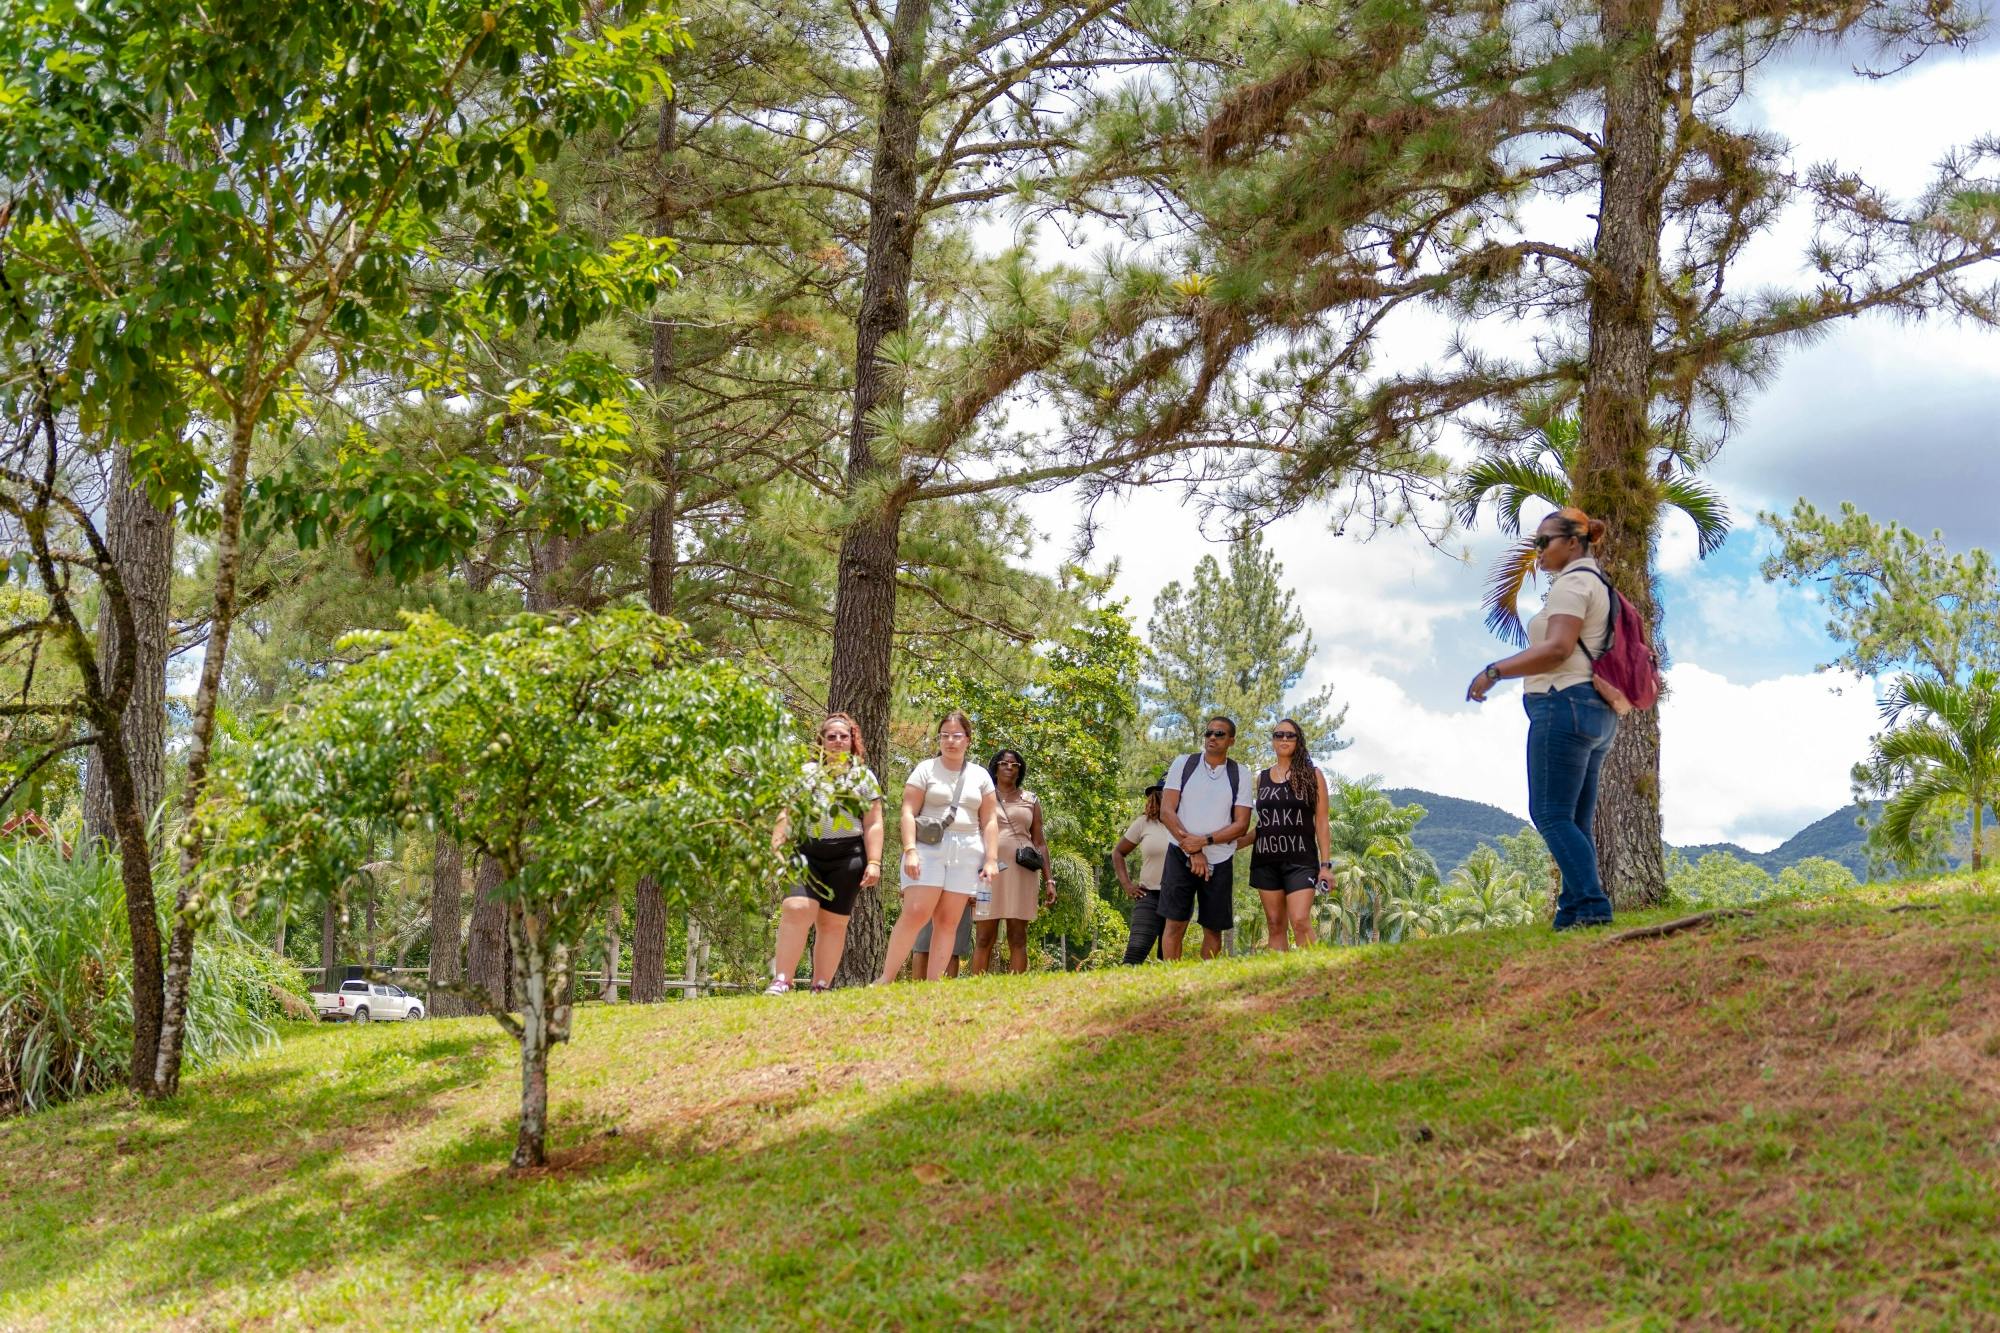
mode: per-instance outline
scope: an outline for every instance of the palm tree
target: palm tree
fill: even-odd
[[[1877,829],[1892,848],[1914,852],[1921,821],[1939,805],[1965,802],[1971,810],[1971,869],[1983,869],[1983,815],[2000,788],[2000,673],[1981,668],[1965,684],[1909,675],[1898,679],[1881,705],[1890,729],[1875,739],[1866,775],[1887,797]]]
[[[1337,942],[1394,940],[1434,930],[1436,923],[1421,886],[1437,879],[1434,861],[1413,843],[1411,833],[1427,812],[1419,805],[1398,806],[1370,780],[1357,782],[1336,780],[1329,783],[1329,825],[1334,893],[1328,906],[1330,936]]]
[[[1446,926],[1453,932],[1487,929],[1526,924],[1535,919],[1537,906],[1534,893],[1524,875],[1511,867],[1491,845],[1481,844],[1452,872],[1445,885],[1444,914]]]
[[[1553,418],[1525,450],[1511,449],[1487,453],[1468,468],[1451,490],[1451,501],[1461,522],[1474,525],[1482,502],[1496,500],[1500,530],[1517,541],[1495,563],[1489,576],[1485,600],[1488,627],[1521,645],[1527,638],[1519,613],[1520,594],[1536,565],[1532,536],[1522,536],[1522,511],[1530,499],[1539,499],[1558,509],[1570,505],[1580,430],[1574,416]],[[1684,512],[1695,524],[1699,555],[1704,558],[1720,548],[1731,530],[1731,517],[1720,494],[1694,477],[1680,454],[1663,452],[1657,469],[1662,506]]]

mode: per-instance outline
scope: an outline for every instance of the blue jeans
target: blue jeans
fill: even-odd
[[[1617,717],[1589,682],[1554,691],[1523,696],[1530,723],[1527,746],[1530,817],[1560,869],[1563,884],[1553,925],[1558,929],[1610,921],[1614,907],[1603,889],[1592,832],[1601,768],[1617,731]]]

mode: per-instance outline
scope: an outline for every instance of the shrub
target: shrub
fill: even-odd
[[[80,854],[70,859],[46,843],[24,842],[0,850],[0,1113],[30,1111],[125,1082],[131,1050],[130,945],[117,862],[108,856]],[[277,991],[298,992],[299,978],[282,961],[226,924],[205,939],[195,954],[187,1054],[193,1067],[246,1052],[272,1037],[282,1006]]]

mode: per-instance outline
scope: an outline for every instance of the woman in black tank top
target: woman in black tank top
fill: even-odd
[[[1314,896],[1328,870],[1328,794],[1325,777],[1310,760],[1300,724],[1289,718],[1280,722],[1271,733],[1276,762],[1258,775],[1250,882],[1259,893],[1266,916],[1269,947],[1278,952],[1315,943],[1311,912]]]

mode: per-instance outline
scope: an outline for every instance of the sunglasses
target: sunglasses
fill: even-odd
[[[1300,733],[1294,732],[1290,732],[1274,731],[1271,735],[1272,740],[1277,741],[1297,741],[1301,739]]]
[[[1220,729],[1211,729],[1204,732],[1205,738],[1229,738],[1232,734],[1226,730]]]
[[[1554,542],[1564,540],[1574,540],[1570,534],[1537,534],[1533,540],[1534,549],[1539,552],[1545,550]]]

